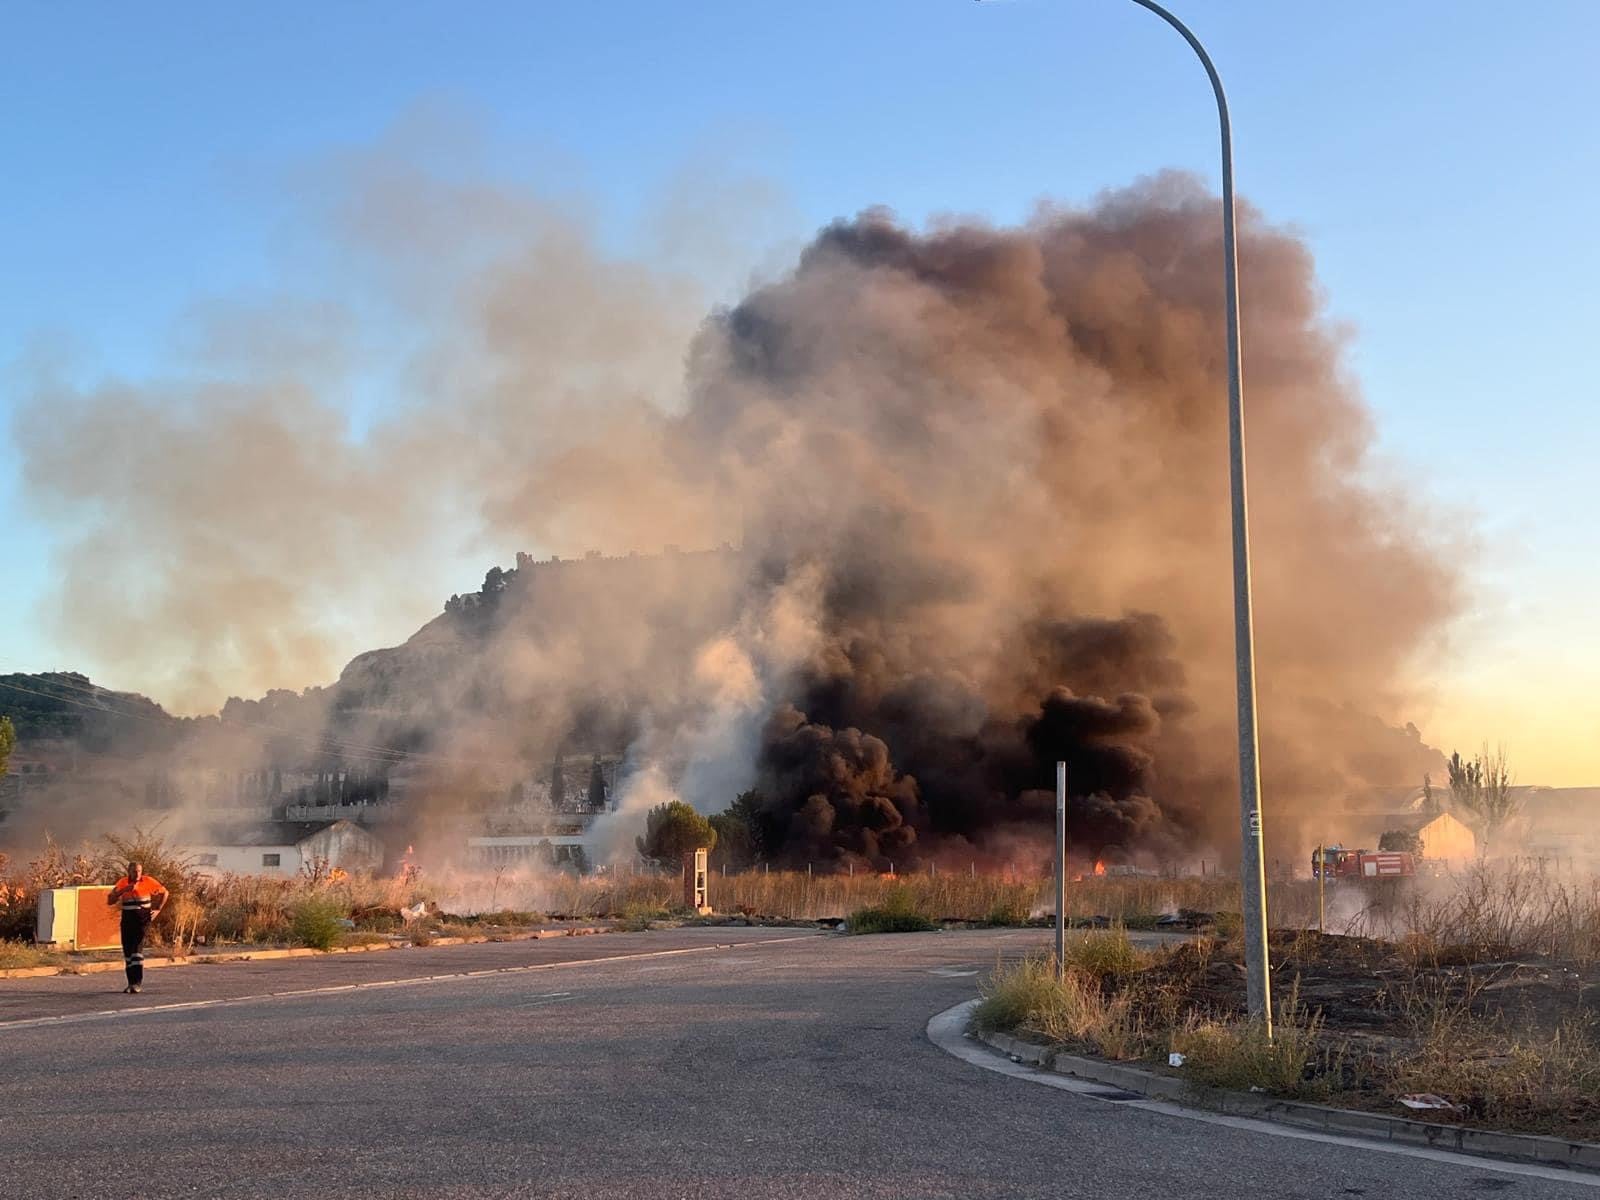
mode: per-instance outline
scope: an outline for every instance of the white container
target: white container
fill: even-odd
[[[57,888],[42,891],[39,898],[35,936],[35,941],[40,944],[51,944],[60,949],[76,949],[78,917],[78,890],[74,888]]]

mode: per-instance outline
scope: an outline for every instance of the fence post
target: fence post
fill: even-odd
[[[1066,835],[1066,763],[1060,760],[1056,765],[1057,784],[1055,866],[1056,919],[1055,924],[1055,972],[1058,980],[1064,980]]]

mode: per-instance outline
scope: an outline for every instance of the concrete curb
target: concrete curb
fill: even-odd
[[[1500,1158],[1600,1172],[1600,1144],[1437,1124],[1368,1112],[1349,1110],[1249,1093],[1201,1088],[1183,1079],[1136,1067],[1073,1055],[1003,1034],[974,1031],[971,1036],[1008,1057],[1053,1073],[1093,1081],[1143,1095],[1215,1112],[1296,1126],[1326,1133],[1336,1133],[1491,1158]]]
[[[303,947],[211,953],[171,957],[147,957],[144,964],[147,969],[296,958],[480,944],[495,942],[513,942],[612,933],[616,929],[606,926],[588,926],[563,929],[546,929],[510,934],[436,938],[421,947],[408,942],[388,942],[336,947],[326,951]],[[23,979],[67,975],[95,974],[123,970],[123,964],[116,960],[91,960],[86,962],[27,968],[0,970],[0,980]]]

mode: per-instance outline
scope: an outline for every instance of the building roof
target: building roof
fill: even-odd
[[[1367,817],[1366,824],[1377,833],[1399,830],[1414,834],[1419,832],[1434,821],[1447,814],[1409,810],[1402,812],[1374,814]]]
[[[1365,816],[1419,808],[1423,800],[1423,788],[1419,785],[1399,785],[1393,786],[1364,788],[1350,793],[1345,797],[1345,807],[1348,812]],[[1435,785],[1435,795],[1441,795],[1441,789]]]
[[[184,840],[195,845],[249,847],[265,846],[294,846],[311,836],[340,822],[309,822],[267,821],[203,829]]]

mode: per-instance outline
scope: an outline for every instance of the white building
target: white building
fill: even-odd
[[[214,830],[186,842],[184,850],[198,869],[209,872],[290,877],[319,867],[372,872],[383,867],[386,847],[373,833],[346,819],[322,825],[285,822],[264,822],[223,830]]]

